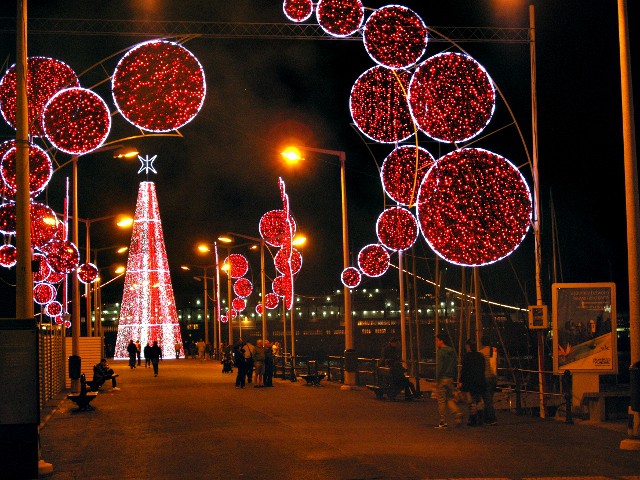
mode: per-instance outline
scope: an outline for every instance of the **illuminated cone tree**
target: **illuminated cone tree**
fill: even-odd
[[[130,340],[139,341],[143,347],[149,342],[157,341],[162,350],[164,358],[173,358],[175,343],[182,343],[163,234],[154,182],[145,181],[140,183],[126,273],[118,330],[115,355],[116,358],[128,358],[127,347]]]

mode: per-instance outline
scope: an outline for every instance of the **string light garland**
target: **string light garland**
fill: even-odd
[[[10,268],[16,265],[17,261],[17,251],[16,247],[10,244],[7,244],[0,246],[0,266],[7,268]]]
[[[481,149],[464,148],[450,153],[438,160],[425,177],[420,189],[417,210],[421,231],[432,249],[441,257],[450,262],[465,266],[478,266],[493,263],[509,255],[520,245],[531,224],[532,200],[528,185],[520,172],[511,162],[497,154]]]
[[[239,278],[244,276],[248,271],[249,263],[245,256],[241,254],[236,254],[234,253],[225,258],[223,263],[230,265],[230,270],[228,272],[232,278]]]
[[[44,57],[28,57],[27,62],[27,94],[29,133],[32,137],[40,137],[44,135],[42,128],[42,115],[44,107],[51,97],[61,90],[67,88],[80,86],[78,78],[72,68],[63,62],[52,58]],[[16,79],[16,68],[14,63],[7,71],[0,81],[0,111],[8,125],[16,129],[16,100],[17,96]]]
[[[293,275],[297,274],[301,270],[302,262],[302,255],[297,249],[293,248],[291,250],[290,257],[287,255],[288,253],[287,249],[283,248],[278,251],[275,256],[274,261],[274,265],[278,273],[284,274],[288,271],[289,267],[288,263],[290,260],[290,270]]]
[[[117,65],[112,78],[112,94],[116,106],[124,118],[138,128],[152,132],[166,132],[178,129],[190,122],[200,110],[204,102],[206,91],[206,85],[203,67],[195,56],[188,50],[177,43],[163,40],[153,40],[136,45],[124,55]]]
[[[379,242],[387,248],[393,251],[404,251],[411,247],[417,239],[418,235],[418,227],[417,222],[413,214],[407,209],[400,207],[392,207],[383,211],[377,219],[376,227],[376,231]]]
[[[239,297],[244,298],[250,296],[253,290],[253,285],[251,281],[246,278],[239,278],[234,282],[233,289],[234,293]]]
[[[30,197],[34,197],[42,193],[48,184],[53,174],[53,166],[52,161],[46,151],[36,145],[29,144],[29,193]],[[6,192],[14,198],[17,190],[16,176],[17,156],[17,151],[16,147],[12,147],[1,157],[0,174],[7,188]]]
[[[380,66],[376,66],[366,71],[357,79],[352,88],[350,96],[349,106],[352,118],[356,126],[365,136],[379,143],[395,143],[408,139],[414,132],[413,123],[406,97],[406,93],[410,80],[410,73],[405,70],[393,70]]]
[[[175,358],[174,344],[182,342],[179,322],[175,302],[155,186],[153,182],[144,181],[140,183],[137,200],[131,241],[128,256],[115,351],[115,359],[127,358],[126,347],[130,340],[139,340],[141,344],[157,341],[165,358]]]
[[[368,54],[376,63],[393,69],[410,67],[418,62],[426,50],[428,39],[427,27],[423,20],[413,11],[406,7],[398,5],[388,5],[377,10],[368,18],[364,26],[363,35],[364,46]]]
[[[55,272],[66,274],[70,273],[78,267],[79,263],[79,253],[77,248],[71,241],[65,240],[53,240],[45,245],[43,249],[48,263]]]
[[[287,235],[289,235],[289,226],[286,220],[285,214],[283,210],[273,210],[265,213],[261,218],[259,224],[259,233],[266,243],[274,247],[282,247],[286,240]],[[296,224],[294,218],[289,214],[289,219],[292,229],[292,235],[295,235],[296,229]]]
[[[77,270],[78,278],[82,283],[87,284],[95,282],[98,276],[99,272],[97,266],[91,263],[85,263],[80,265]]]
[[[268,309],[276,309],[279,303],[279,299],[278,296],[274,293],[267,293],[264,300],[265,306]]]
[[[51,274],[53,270],[47,261],[45,255],[41,253],[34,253],[32,256],[32,260],[36,263],[37,267],[33,269],[32,273],[33,277],[33,280],[35,283],[48,281]]]
[[[370,277],[378,277],[383,275],[388,270],[390,262],[390,257],[388,251],[382,245],[376,244],[370,244],[361,249],[358,255],[358,267],[362,273]]]
[[[238,312],[242,312],[246,307],[246,300],[242,298],[238,297],[237,297],[232,300],[232,306],[234,311]]]
[[[316,9],[316,16],[318,23],[323,30],[330,35],[338,37],[345,37],[353,34],[362,26],[364,19],[364,6],[361,0],[319,0]]]
[[[422,181],[428,170],[433,164],[435,160],[431,154],[425,149],[421,147],[411,146],[401,146],[394,149],[384,160],[380,172],[381,182],[384,190],[389,197],[401,205],[412,207],[416,201],[419,188]]]
[[[344,286],[351,288],[355,288],[360,285],[362,277],[360,272],[357,268],[353,267],[348,267],[343,270],[341,276],[341,280]]]
[[[303,22],[310,18],[313,12],[313,0],[284,0],[283,5],[283,11],[286,17],[290,20],[297,23]]]
[[[99,148],[107,139],[111,126],[111,116],[107,105],[102,98],[91,90],[77,87],[61,90],[52,97],[44,107],[42,123],[45,136],[55,147],[64,152],[74,155],[83,155]]]
[[[49,303],[55,299],[56,293],[56,289],[51,284],[45,283],[37,283],[33,289],[33,294],[34,302],[40,305],[44,305]]]
[[[470,56],[459,53],[448,52],[432,56],[420,65],[414,73],[409,86],[409,103],[411,114],[419,128],[430,137],[441,142],[461,142],[469,140],[482,132],[489,122],[495,109],[496,95],[494,83],[484,68]]]

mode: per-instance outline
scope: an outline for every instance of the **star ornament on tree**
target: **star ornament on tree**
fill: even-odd
[[[153,164],[157,157],[157,154],[150,158],[148,155],[143,158],[142,156],[138,155],[139,161],[141,162],[141,166],[137,173],[139,174],[144,171],[148,175],[149,171],[150,172],[157,174],[157,172],[154,167]]]

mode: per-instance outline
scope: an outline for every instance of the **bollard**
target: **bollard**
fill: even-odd
[[[572,391],[572,375],[569,370],[565,370],[562,379],[563,393],[564,391],[566,414],[565,423],[569,424],[573,424],[572,413],[572,400],[573,396]]]

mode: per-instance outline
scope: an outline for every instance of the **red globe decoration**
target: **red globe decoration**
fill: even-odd
[[[0,247],[0,266],[7,268],[13,267],[17,262],[17,251],[16,247],[10,244],[5,244]]]
[[[237,312],[239,312],[243,311],[246,307],[246,300],[242,298],[237,297],[232,300],[232,305],[233,309]]]
[[[296,231],[296,224],[292,215],[289,215],[289,219],[291,226],[291,232],[289,232],[289,226],[285,216],[284,210],[273,210],[264,214],[261,218],[259,224],[259,231],[261,236],[269,246],[282,247],[286,242],[286,241],[294,236]]]
[[[228,315],[222,315],[220,318],[220,320],[221,322],[226,324],[226,322],[227,324],[229,320],[227,316]]]
[[[425,149],[421,147],[409,146],[400,146],[392,151],[383,162],[380,173],[382,186],[389,197],[401,205],[412,207],[416,202],[419,188],[426,173],[435,161],[432,155]]]
[[[68,329],[71,327],[71,321],[67,320],[65,320],[64,323],[64,327]]]
[[[251,281],[245,278],[238,278],[234,283],[233,288],[234,294],[241,298],[245,298],[251,295],[253,289],[253,285]]]
[[[38,283],[34,286],[33,293],[34,302],[40,305],[44,305],[49,303],[55,299],[56,293],[55,287],[53,285],[46,283]]]
[[[316,9],[316,15],[318,23],[323,30],[330,35],[338,37],[346,37],[356,32],[361,26],[364,20],[364,14],[365,10],[361,0],[319,0]]]
[[[57,325],[62,325],[64,322],[64,320],[62,316],[60,315],[53,318],[53,319]]]
[[[36,145],[29,144],[29,193],[31,197],[35,197],[43,191],[48,184],[53,174],[53,165],[51,159],[45,150]],[[5,192],[14,198],[17,188],[16,178],[17,156],[17,149],[14,147],[7,151],[1,159],[0,170],[0,174],[7,188]]]
[[[520,172],[511,162],[497,154],[481,149],[464,148],[450,153],[439,159],[426,176],[420,189],[417,210],[420,227],[425,238],[435,253],[449,262],[465,266],[478,266],[493,263],[509,255],[520,245],[531,224],[532,206],[531,194],[525,180]]]
[[[391,207],[383,211],[378,218],[376,225],[376,230],[379,242],[387,248],[393,251],[404,251],[411,247],[417,239],[418,235],[418,224],[413,214],[407,209],[400,207]]]
[[[30,206],[31,228],[31,244],[36,247],[41,248],[49,242],[53,240],[56,234],[59,230],[59,221],[54,211],[47,205],[35,202],[31,202]]]
[[[15,146],[15,140],[8,140],[0,143],[0,163],[5,154]],[[0,173],[0,196],[3,198],[13,198],[16,194],[12,194],[10,189],[5,183]]]
[[[53,284],[57,284],[61,282],[66,278],[66,274],[56,272],[52,270],[47,278],[47,283]]]
[[[97,266],[92,263],[85,263],[80,265],[77,270],[78,278],[82,283],[86,284],[93,283],[98,277],[99,272]]]
[[[227,273],[230,274],[231,278],[238,278],[242,277],[247,273],[249,265],[247,259],[243,255],[239,254],[232,254],[225,258],[223,263],[230,266],[230,271]]]
[[[235,319],[237,317],[238,313],[236,310],[232,309],[231,309],[230,313],[228,310],[227,315],[227,317],[231,319]]]
[[[263,306],[260,302],[259,304],[257,304],[255,308],[255,312],[259,315],[262,315],[263,310]]]
[[[66,274],[70,273],[79,266],[79,253],[76,246],[71,241],[64,241],[54,240],[46,245],[43,249],[49,264],[55,272]]]
[[[152,40],[135,46],[125,54],[116,67],[112,79],[112,93],[116,106],[125,119],[137,127],[150,132],[166,132],[178,129],[191,121],[201,109],[205,98],[206,88],[204,71],[198,59],[187,49],[176,43],[163,40]]]
[[[289,258],[287,254],[288,248],[282,248],[276,253],[274,260],[274,264],[276,269],[279,273],[284,274],[288,272],[288,263]],[[291,268],[291,274],[295,275],[300,271],[302,264],[302,256],[298,250],[292,247],[291,250],[290,264]]]
[[[376,66],[364,72],[355,82],[351,91],[349,104],[351,115],[356,126],[364,135],[377,142],[384,143],[395,143],[407,139],[415,132],[406,97],[406,93],[410,79],[410,73],[405,70],[393,70],[380,66]]]
[[[283,11],[286,17],[290,20],[297,23],[306,21],[312,15],[313,9],[313,0],[284,0],[283,5]]]
[[[341,280],[344,286],[351,288],[356,288],[361,282],[362,277],[360,272],[357,268],[353,267],[348,267],[343,270],[341,276]]]
[[[8,202],[0,205],[0,233],[7,235],[12,235],[16,233],[16,210],[14,202]]]
[[[470,56],[459,53],[442,53],[429,58],[416,69],[411,80],[409,90],[409,104],[413,118],[420,129],[433,139],[443,142],[462,142],[477,136],[488,124],[495,110],[496,94],[494,83],[484,68]]]
[[[33,262],[38,266],[33,269],[33,282],[43,282],[48,281],[52,271],[51,267],[47,261],[45,255],[38,253],[34,253],[32,257]],[[51,283],[56,283],[54,282],[48,282]]]
[[[428,39],[427,27],[421,18],[413,11],[406,7],[398,5],[388,5],[377,10],[368,18],[364,26],[363,39],[365,48],[371,58],[378,64],[391,68],[407,68],[417,63],[426,50]]]
[[[272,285],[272,289],[275,294],[280,297],[287,297],[292,290],[292,278],[287,275],[281,275],[273,279]]]
[[[269,293],[265,295],[265,297],[264,301],[266,309],[274,309],[278,306],[279,302],[279,300],[278,296],[274,293]]]
[[[51,301],[51,302],[47,304],[44,308],[44,312],[47,316],[51,317],[55,317],[59,316],[63,313],[63,309],[61,303],[57,301]],[[65,321],[65,325],[66,327],[66,323]],[[70,323],[69,321],[69,325],[70,327]]]
[[[30,57],[27,61],[27,91],[29,134],[35,137],[43,136],[42,123],[42,115],[44,107],[51,97],[59,91],[66,88],[79,86],[79,80],[73,69],[61,61],[45,57]],[[5,120],[11,127],[16,128],[16,68],[14,64],[7,71],[0,81],[0,110]]]
[[[101,97],[90,90],[82,88],[68,88],[59,92],[53,96],[45,106],[43,113],[43,128],[46,137],[55,147],[64,152],[74,155],[82,155],[97,149],[105,142],[111,127],[111,117],[107,105]]]
[[[376,244],[370,244],[361,249],[358,255],[358,265],[361,272],[370,277],[378,277],[384,274],[388,270],[390,263],[390,257],[388,252],[382,245]]]

